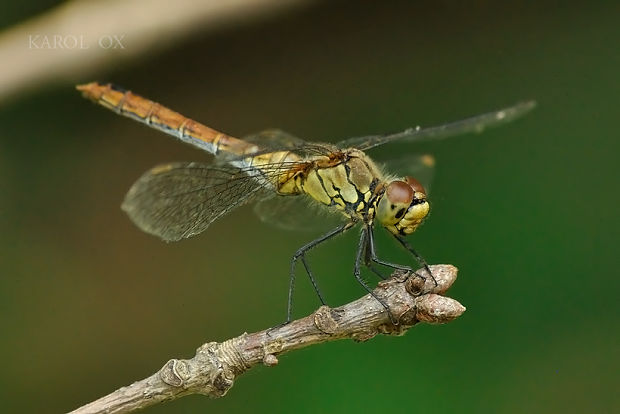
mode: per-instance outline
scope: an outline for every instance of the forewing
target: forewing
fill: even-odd
[[[242,138],[247,141],[258,145],[262,149],[261,152],[270,152],[288,150],[296,153],[301,156],[329,156],[340,149],[332,144],[316,142],[308,142],[282,130],[276,129],[269,129]]]
[[[225,166],[211,166],[193,162],[191,163],[173,163],[157,166],[147,172],[135,182],[125,197],[122,208],[139,228],[146,232],[157,236],[166,241],[176,241],[201,233],[215,220],[235,208],[253,199],[264,191],[267,183],[249,175],[243,170]]]
[[[237,154],[221,153],[216,156],[215,163],[219,165],[228,164],[235,164],[239,161],[247,159],[249,155],[255,156],[267,154],[275,152],[286,151],[292,152],[304,159],[316,156],[324,156],[329,157],[341,151],[332,144],[309,142],[305,141],[279,129],[269,129],[251,135],[245,136],[243,140],[257,145],[259,151],[241,155]]]
[[[293,135],[279,129],[269,129],[243,137],[245,141],[256,144],[265,149],[279,150],[290,149],[301,146],[306,143],[305,141]]]
[[[480,133],[486,128],[503,124],[514,120],[522,116],[534,108],[536,104],[535,101],[527,101],[505,108],[454,122],[427,128],[423,128],[417,127],[408,129],[402,132],[388,135],[375,135],[350,138],[342,141],[336,144],[339,148],[349,148],[351,147],[366,150],[395,140],[416,141],[442,139],[449,137],[473,132]]]

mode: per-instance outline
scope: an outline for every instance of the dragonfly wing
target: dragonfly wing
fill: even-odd
[[[344,216],[336,211],[314,202],[304,195],[297,196],[274,196],[263,199],[256,203],[254,207],[255,213],[263,222],[278,228],[286,230],[305,231],[310,231],[314,232],[323,229],[334,228],[343,221]]]
[[[268,129],[242,138],[249,142],[256,144],[268,152],[289,150],[303,156],[317,156],[315,155],[329,156],[340,149],[332,144],[315,142],[309,142],[299,138],[279,129]]]
[[[336,144],[340,148],[348,148],[353,147],[361,150],[365,150],[397,140],[416,141],[442,139],[452,136],[475,132],[478,133],[489,127],[500,125],[514,120],[522,116],[537,106],[535,101],[525,101],[509,107],[446,124],[425,128],[415,127],[398,133],[386,135],[374,135],[347,139]]]
[[[305,141],[293,135],[279,129],[269,129],[243,137],[245,141],[256,144],[265,149],[272,149],[279,150],[296,148],[303,145]]]
[[[279,129],[269,129],[244,137],[243,140],[257,145],[258,151],[250,153],[255,156],[284,151],[289,151],[294,153],[303,158],[315,156],[329,156],[341,150],[332,144],[308,142]],[[247,158],[249,154],[242,155],[225,153],[221,153],[216,156],[215,163],[219,165],[226,164],[233,164],[237,161]]]
[[[177,241],[201,233],[215,220],[237,207],[253,199],[266,190],[266,182],[261,183],[242,170],[236,168],[223,166],[211,166],[193,162],[191,163],[173,163],[157,166],[147,172],[135,182],[125,197],[122,208],[137,226],[146,232],[157,236],[166,241]]]

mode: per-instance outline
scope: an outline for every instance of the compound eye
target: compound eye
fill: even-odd
[[[405,179],[407,183],[415,192],[419,192],[425,194],[426,196],[426,191],[423,185],[416,179],[412,177],[408,176]]]
[[[403,205],[408,206],[412,201],[414,197],[414,191],[413,187],[409,184],[402,181],[392,181],[388,186],[386,190],[386,195],[389,202],[394,205]]]

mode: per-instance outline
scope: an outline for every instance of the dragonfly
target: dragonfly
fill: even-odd
[[[535,101],[524,101],[508,107],[457,121],[425,128],[415,127],[397,133],[349,138],[334,144],[304,141],[280,130],[267,130],[241,140],[211,128],[157,103],[110,83],[93,82],[75,87],[88,99],[121,115],[131,118],[214,155],[213,163],[177,162],[158,165],[146,172],[132,185],[122,204],[122,208],[139,228],[166,241],[177,241],[202,233],[211,223],[240,206],[252,201],[264,202],[274,221],[286,219],[285,214],[274,214],[272,207],[303,198],[316,206],[336,212],[342,220],[335,228],[299,248],[293,255],[290,263],[286,323],[292,321],[292,304],[297,265],[301,262],[321,303],[326,304],[306,257],[308,251],[330,239],[355,227],[362,226],[355,257],[353,275],[362,287],[384,306],[392,321],[396,323],[385,302],[374,293],[361,274],[363,265],[384,279],[376,265],[413,272],[410,267],[383,260],[377,256],[373,231],[376,224],[385,228],[417,261],[437,284],[428,265],[405,238],[420,226],[429,213],[430,206],[425,187],[415,177],[390,175],[368,156],[365,151],[391,142],[433,140],[482,130],[515,120],[535,107]]]

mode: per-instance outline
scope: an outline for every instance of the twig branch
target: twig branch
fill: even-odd
[[[400,335],[419,322],[435,324],[449,322],[462,314],[466,309],[456,300],[441,295],[450,287],[456,278],[457,269],[450,265],[433,265],[431,269],[438,286],[429,278],[424,279],[415,275],[396,271],[389,280],[380,283],[373,292],[385,301],[399,324],[392,324],[386,310],[372,297],[368,295],[338,308],[321,307],[311,315],[285,325],[254,333],[244,334],[226,341],[205,343],[197,349],[196,355],[190,359],[171,359],[156,373],[73,411],[73,413],[124,413],[191,394],[203,394],[214,398],[224,396],[233,385],[237,377],[257,364],[272,366],[278,363],[277,355],[314,344],[348,338],[358,341],[365,341],[379,334]]]

